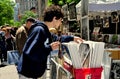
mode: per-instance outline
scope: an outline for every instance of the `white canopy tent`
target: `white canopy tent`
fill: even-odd
[[[93,16],[99,15],[104,16],[104,12],[105,13],[109,16],[111,12],[116,11],[118,11],[118,14],[120,14],[120,1],[115,1],[109,0],[109,2],[97,1],[92,0],[92,1],[89,0],[88,9],[90,17],[91,16],[95,15]],[[81,0],[76,6],[77,16],[78,21],[80,19],[81,9]]]
[[[103,3],[105,4],[100,4],[90,3],[88,9],[89,7],[89,11],[116,11],[120,10],[120,2],[116,2],[118,3],[113,3],[107,4]]]

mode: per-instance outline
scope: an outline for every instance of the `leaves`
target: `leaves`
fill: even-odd
[[[54,4],[62,6],[63,5],[67,3],[69,4],[70,3],[73,1],[77,4],[77,3],[81,1],[82,0],[49,0],[48,3],[48,5]]]
[[[22,23],[20,24],[24,24],[27,18],[32,17],[33,18],[37,18],[37,14],[36,14],[31,11],[25,11],[24,14],[23,14],[20,22]]]
[[[0,26],[6,24],[10,24],[11,22],[9,21],[13,19],[13,6],[14,6],[13,2],[12,2],[9,0],[0,0]]]

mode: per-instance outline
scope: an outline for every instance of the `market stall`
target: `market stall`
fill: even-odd
[[[88,0],[91,2],[88,2],[88,7],[82,8],[84,7],[83,4],[84,0],[80,0],[82,1],[80,2],[76,5],[77,17],[77,19],[81,20],[82,22],[85,17],[88,21],[89,19],[89,22],[86,21],[85,23],[89,23],[85,26],[90,29],[87,29],[89,33],[86,32],[87,36],[89,36],[89,40],[103,42],[105,42],[105,51],[112,53],[109,55],[112,59],[111,71],[110,74],[111,72],[111,77],[112,79],[115,78],[115,79],[120,77],[117,69],[115,66],[120,64],[120,58],[119,56],[120,52],[119,48],[120,50],[120,30],[119,32],[120,28],[120,2],[118,1],[119,2],[115,1],[117,2],[111,0],[110,2],[107,2],[108,1],[104,2],[99,0],[99,1],[96,0],[95,2],[91,0]],[[84,26],[81,21],[81,27],[84,28]],[[83,14],[86,13],[84,12],[87,12],[86,16],[81,15]],[[114,62],[114,61],[118,61],[119,62]],[[84,34],[85,33],[81,34],[84,35]]]

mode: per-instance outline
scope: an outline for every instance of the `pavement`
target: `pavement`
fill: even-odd
[[[16,67],[15,65],[6,65],[8,66],[1,65],[1,61],[0,63],[1,67],[0,68],[0,79],[19,79],[19,76],[17,72]],[[45,74],[40,78],[38,79],[50,79],[50,70],[46,70]]]

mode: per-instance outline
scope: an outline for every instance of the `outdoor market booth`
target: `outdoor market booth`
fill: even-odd
[[[84,30],[85,24],[84,26],[83,20],[85,19],[88,21],[84,22],[87,23],[86,27],[87,31],[83,31],[82,31],[83,33],[81,35],[83,38],[84,39],[96,41],[102,41],[106,43],[106,48],[114,48],[119,47],[120,43],[120,26],[119,28],[120,24],[120,20],[119,22],[120,16],[120,2],[113,2],[109,3],[101,2],[98,1],[97,3],[90,3],[89,2],[88,7],[85,7],[81,5],[81,2],[79,2],[76,6],[77,15],[78,19],[82,21],[81,24],[82,22],[81,26],[83,29]],[[120,59],[119,57],[113,57],[113,59]],[[87,9],[83,10],[82,9],[83,7]],[[84,38],[84,33],[85,34],[87,35]],[[81,14],[85,14],[84,16]],[[118,49],[117,53],[119,51]],[[107,45],[108,44],[110,45]]]
[[[109,2],[97,1],[94,2],[94,0],[93,1],[89,0],[89,2],[87,2],[88,0],[87,1],[83,1],[81,0],[76,6],[77,15],[77,19],[81,21],[81,35],[83,39],[95,41],[101,42],[105,42],[105,50],[106,52],[110,52],[111,53],[110,56],[112,59],[112,65],[111,72],[115,72],[116,73],[112,73],[110,74],[114,74],[114,78],[120,77],[118,71],[119,68],[120,69],[119,65],[120,63],[119,59],[120,61],[120,30],[119,32],[120,28],[120,4],[119,0],[118,2],[111,2],[113,1]],[[118,69],[114,68],[112,68],[116,66]],[[117,60],[117,64],[116,62]]]
[[[51,72],[52,78],[53,79],[111,79],[119,79],[120,77],[120,72],[119,74],[120,66],[120,60],[119,62],[120,56],[120,51],[119,46],[120,42],[119,37],[120,31],[119,33],[120,27],[119,29],[120,23],[119,19],[120,17],[120,7],[119,2],[114,3],[110,3],[96,2],[98,3],[93,2],[91,3],[89,2],[90,0],[81,0],[77,5],[75,4],[73,3],[64,5],[62,8],[63,8],[65,14],[64,21],[65,25],[70,29],[75,23],[79,23],[80,29],[79,33],[82,38],[86,40],[82,43],[78,44],[74,42],[64,43],[61,44],[61,52],[59,51],[58,55],[51,58],[51,65],[52,63]],[[75,30],[71,32],[76,32]]]

